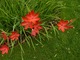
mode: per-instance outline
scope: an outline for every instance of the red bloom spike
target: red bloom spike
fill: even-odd
[[[39,23],[40,17],[39,19],[39,14],[34,12],[33,9],[32,11],[28,13],[25,17],[22,17],[23,21],[21,24],[23,27],[24,25],[24,29],[28,29],[28,28],[32,29],[31,35],[33,36],[37,36],[35,35],[38,34],[40,29],[41,29],[43,28],[39,25],[42,23]]]
[[[19,33],[15,31],[11,33],[13,34],[10,35],[10,39],[13,40],[18,40],[18,39],[20,35],[21,34],[17,34]]]
[[[60,21],[57,25],[59,30],[62,30],[60,31],[65,32],[65,29],[73,28],[73,26],[69,26],[70,21],[69,23],[69,21],[60,20]]]
[[[1,45],[0,50],[1,52],[2,50],[2,54],[7,54],[9,49],[10,48],[6,45]]]
[[[5,40],[9,39],[8,38],[8,37],[5,32],[2,32],[2,33],[1,37]]]

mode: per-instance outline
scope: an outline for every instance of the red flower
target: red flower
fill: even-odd
[[[11,33],[13,34],[10,35],[10,39],[13,40],[18,40],[18,39],[20,35],[21,34],[17,34],[19,33],[15,31]]]
[[[9,39],[8,38],[8,37],[5,32],[2,32],[2,33],[1,37],[5,40]]]
[[[7,55],[9,48],[7,45],[3,45],[0,47],[0,52],[1,50],[3,55],[4,54],[6,53]]]
[[[59,30],[62,30],[60,31],[65,32],[65,29],[73,28],[74,27],[69,25],[70,22],[68,21],[60,20],[60,21],[57,25]]]
[[[34,24],[38,21],[40,20],[39,15],[40,14],[36,13],[32,10],[32,11],[28,13],[25,17],[22,17],[23,20],[29,22],[34,23]]]
[[[32,11],[28,13],[25,17],[22,17],[23,21],[21,24],[21,25],[25,27],[25,29],[31,28],[33,24],[37,24],[35,23],[40,20],[39,15],[40,14],[35,13],[32,9]]]
[[[32,36],[36,36],[36,34],[38,34],[40,29],[42,29],[42,27],[41,27],[39,22],[37,23],[33,26],[33,28],[31,34]]]

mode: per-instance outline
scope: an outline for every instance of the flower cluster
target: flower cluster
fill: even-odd
[[[1,35],[1,37],[5,40],[10,40],[15,41],[13,40],[18,40],[18,39],[20,35],[17,31],[13,31],[10,36],[7,36],[6,32],[2,32]]]
[[[42,28],[40,20],[39,15],[37,12],[36,14],[33,10],[31,11],[23,17],[22,16],[22,21],[20,25],[24,27],[25,30],[30,29],[31,31],[31,36],[36,36]],[[1,35],[1,37],[4,41],[9,40],[14,41],[19,40],[20,34],[16,31],[12,31],[10,35],[7,35],[6,32],[2,32]],[[70,21],[64,20],[60,20],[57,24],[58,30],[62,30],[60,31],[65,32],[65,30],[72,28],[74,27],[69,24],[73,21],[71,19]],[[6,44],[0,45],[0,50],[2,53],[3,54],[7,54],[10,48],[9,47],[7,43]]]
[[[42,26],[39,25],[42,23],[39,22],[40,18],[39,19],[39,14],[34,12],[34,11],[29,12],[25,17],[22,17],[23,22],[20,24],[25,27],[23,28],[27,30],[29,28],[30,28],[32,32],[31,33],[32,36],[35,36],[40,32],[38,31],[42,29]],[[5,40],[12,40],[13,41],[18,40],[18,39],[20,35],[18,32],[14,31],[13,31],[9,37],[5,32],[2,32],[1,34],[1,38],[3,38]],[[1,50],[3,55],[4,54],[6,53],[7,54],[9,49],[8,44],[4,44],[0,46],[0,52]]]
[[[18,32],[15,31],[14,30],[10,36],[6,36],[8,35],[4,32],[1,33],[1,38],[3,38],[5,40],[12,40],[13,41],[18,40],[18,39],[20,35]],[[6,53],[7,55],[9,48],[7,43],[0,46],[0,52],[1,50],[3,55],[4,54]]]
[[[32,36],[36,36],[36,34],[38,34],[40,29],[41,29],[43,28],[39,25],[42,24],[38,21],[40,20],[39,15],[37,12],[36,14],[33,10],[26,15],[27,16],[22,17],[23,22],[20,24],[25,27],[23,28],[27,30],[29,28],[30,28],[32,32],[31,33]]]

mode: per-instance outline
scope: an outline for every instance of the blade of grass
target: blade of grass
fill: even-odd
[[[32,46],[34,49],[35,50],[36,50],[32,39],[30,36],[28,38],[30,39]]]
[[[10,57],[11,55],[12,54],[15,42],[16,41],[12,41],[11,39],[11,48]]]
[[[36,38],[34,39],[43,46],[44,46],[43,43]]]
[[[25,35],[25,39],[29,47],[30,47],[30,44],[28,40],[28,37],[25,32],[23,28],[23,31]]]
[[[51,23],[51,25],[55,35],[56,36],[57,32],[59,35],[59,33],[55,26]]]
[[[0,46],[4,41],[4,39],[2,39],[0,43]]]
[[[18,40],[18,43],[20,47],[22,52],[24,53],[23,47],[22,46],[20,42]]]

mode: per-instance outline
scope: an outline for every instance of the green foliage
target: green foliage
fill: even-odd
[[[80,52],[80,45],[79,47],[80,41],[79,43],[80,37],[79,35],[80,31],[80,22],[79,24],[80,9],[79,0],[42,0],[44,1],[40,0],[0,0],[0,30],[3,30],[10,33],[10,31],[15,30],[19,31],[21,35],[24,32],[26,42],[28,43],[26,44],[27,43],[23,44],[22,46],[22,44],[18,42],[19,45],[12,48],[10,53],[9,55],[11,56],[6,55],[2,56],[0,54],[0,59],[3,60],[13,60],[11,59],[16,60],[21,60],[21,58],[25,60],[78,60],[80,59],[80,55],[79,50]],[[41,31],[36,38],[34,37],[27,36],[25,35],[25,31],[23,29],[20,25],[20,24],[22,20],[22,16],[23,16],[29,12],[30,10],[34,10],[34,11],[39,13],[40,15],[41,20],[44,31]],[[55,27],[51,24],[52,27],[51,30],[46,30],[50,27],[48,27],[48,22],[46,21],[54,20],[55,18],[66,19],[71,20],[69,19],[73,19],[77,20],[73,23],[75,28],[72,30],[68,31],[64,33],[57,31],[57,28]],[[34,47],[32,48],[28,48],[30,47]],[[12,44],[14,45],[13,42]],[[33,49],[33,48],[34,48],[34,52]],[[21,48],[21,53],[20,51]]]

